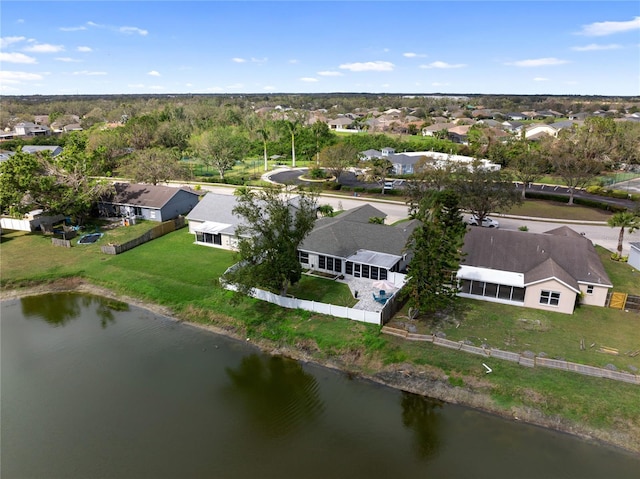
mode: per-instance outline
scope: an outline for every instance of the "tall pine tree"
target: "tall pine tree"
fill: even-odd
[[[455,274],[458,269],[461,258],[461,248],[466,228],[459,209],[459,199],[456,193],[450,190],[428,192],[421,200],[415,216],[422,224],[413,231],[407,246],[413,255],[409,265],[408,280],[402,292],[408,297],[408,306],[422,313],[445,309],[451,306],[457,298],[457,286],[455,282]]]

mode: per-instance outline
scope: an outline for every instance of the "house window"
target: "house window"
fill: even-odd
[[[221,234],[215,234],[200,232],[196,232],[196,238],[197,242],[218,245],[222,245]]]
[[[302,264],[309,264],[309,256],[308,252],[299,252],[299,262]]]
[[[342,272],[342,260],[340,259],[334,259],[334,271],[338,272]]]
[[[142,216],[142,208],[140,207],[134,207],[132,208],[133,212],[133,215],[138,216]]]
[[[370,269],[369,265],[362,265],[362,277],[365,278],[369,278],[370,276]]]
[[[318,257],[319,263],[319,269],[326,269],[326,257],[321,255]]]
[[[539,303],[545,305],[558,306],[560,297],[560,292],[549,291],[547,290],[542,290],[540,296]]]
[[[380,268],[379,271],[379,280],[387,280],[388,277],[387,274],[388,273],[386,269]]]
[[[353,273],[353,263],[349,261],[347,261],[346,264],[346,268],[345,273],[349,275],[352,275]]]
[[[592,295],[594,290],[594,286],[592,285],[587,285],[586,294]]]

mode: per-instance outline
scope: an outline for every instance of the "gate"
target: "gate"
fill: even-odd
[[[610,308],[623,310],[625,306],[627,298],[627,293],[613,292],[610,299],[609,306]]]

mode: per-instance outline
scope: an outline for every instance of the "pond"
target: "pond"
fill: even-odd
[[[246,343],[222,337],[124,304],[97,297],[74,294],[50,294],[1,303],[1,450],[2,478],[290,478],[366,478],[411,477],[458,478],[636,478],[640,469],[640,457],[565,435],[394,390],[321,367],[263,354]]]

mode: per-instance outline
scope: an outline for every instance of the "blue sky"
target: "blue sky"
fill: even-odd
[[[0,93],[10,95],[43,94],[233,93],[306,93],[329,92],[640,95],[640,2],[636,1],[396,1],[236,1],[232,2],[210,1],[23,1],[1,0]]]

